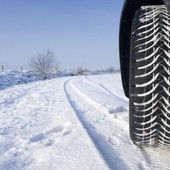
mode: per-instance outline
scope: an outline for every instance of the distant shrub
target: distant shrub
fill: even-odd
[[[47,79],[47,78],[49,74],[52,70],[54,67],[55,57],[53,52],[49,50],[48,51],[44,53],[40,53],[30,59],[30,64],[29,64],[31,68],[39,74],[41,75],[44,80]]]

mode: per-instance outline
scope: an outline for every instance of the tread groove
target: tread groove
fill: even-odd
[[[139,9],[136,13],[134,18],[132,27],[131,44],[130,74],[130,82],[129,87],[130,95],[130,103],[129,101],[130,109],[130,135],[133,142],[139,146],[153,146],[160,147],[164,146],[170,148],[170,50],[170,16],[165,6],[161,5],[157,6],[144,6]]]

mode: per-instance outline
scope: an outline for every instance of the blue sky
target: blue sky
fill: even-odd
[[[7,68],[20,68],[21,64],[26,68],[28,66],[29,58],[39,52],[43,52],[49,49],[53,51],[59,63],[60,68],[65,69],[76,68],[80,66],[93,70],[107,68],[112,66],[119,69],[118,42],[118,37],[119,21],[123,0],[28,0],[0,0],[0,65],[3,65]]]

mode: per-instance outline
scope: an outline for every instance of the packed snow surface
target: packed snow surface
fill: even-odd
[[[99,75],[94,75],[58,78],[53,80],[39,81],[32,83],[12,86],[0,91],[0,170],[110,170],[134,170],[169,169],[170,153],[168,150],[162,149],[146,148],[142,149],[135,146],[130,139],[129,134],[128,105],[128,99],[124,96],[121,83],[120,73],[115,74]]]

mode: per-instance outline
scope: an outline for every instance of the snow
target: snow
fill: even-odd
[[[32,73],[34,72],[29,71],[21,73],[19,71],[13,70],[7,70],[9,71],[1,72],[0,75],[0,90],[4,89],[8,87],[20,84],[24,84],[29,83],[35,81],[37,81],[39,78]]]
[[[135,146],[130,139],[129,135],[128,104],[128,100],[124,95],[121,84],[120,73],[115,74],[93,75],[64,77],[43,81],[36,81],[30,80],[31,83],[17,85],[13,79],[14,84],[4,85],[0,93],[0,170],[54,170],[58,169],[65,170],[126,170],[170,169],[169,166],[170,153],[164,149],[146,148],[142,149]]]
[[[37,74],[32,71],[26,70],[22,72],[21,72],[14,70],[9,70],[1,72],[0,73],[0,90],[2,90],[15,85],[31,83],[31,82],[40,81],[43,79],[42,76],[39,75],[41,74]],[[62,77],[71,76],[69,75],[74,74],[70,71],[71,72],[65,71],[61,71],[63,72],[55,73],[49,73],[48,77],[46,78],[51,79]]]

